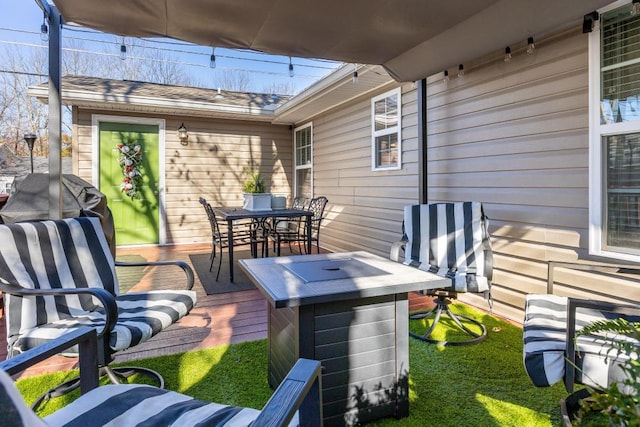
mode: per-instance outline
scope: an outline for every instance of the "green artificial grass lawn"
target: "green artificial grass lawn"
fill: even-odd
[[[567,394],[561,383],[549,388],[536,388],[530,382],[524,371],[522,359],[522,331],[518,327],[460,304],[454,304],[454,311],[480,320],[488,328],[488,338],[480,344],[458,347],[443,347],[410,339],[410,417],[400,420],[390,418],[367,424],[375,426],[560,426],[559,400]],[[164,376],[167,389],[175,390],[202,400],[247,407],[261,408],[272,394],[267,382],[267,341],[261,340],[174,355],[141,360],[128,364],[154,369]],[[29,404],[38,394],[74,374],[65,372],[18,380],[18,386]],[[52,412],[74,397],[62,396],[45,405],[41,414]],[[412,331],[418,332],[425,327],[423,320],[413,321],[409,324]],[[436,338],[453,340],[457,334],[450,330]],[[440,322],[446,327],[448,323],[444,317]]]

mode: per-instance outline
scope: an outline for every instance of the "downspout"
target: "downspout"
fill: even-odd
[[[419,165],[419,191],[418,195],[420,204],[428,203],[428,194],[427,145],[427,81],[426,78],[418,81],[417,94],[418,118],[418,139]]]
[[[36,0],[45,13],[49,26],[49,68],[48,101],[49,112],[48,125],[49,163],[49,219],[62,219],[62,186],[61,155],[62,150],[61,143],[62,112],[61,95],[61,32],[62,18],[56,7],[41,0]]]

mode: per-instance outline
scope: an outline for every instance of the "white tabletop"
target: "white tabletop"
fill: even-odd
[[[451,286],[451,280],[431,273],[362,251],[352,252],[280,257],[243,259],[238,261],[241,267],[274,307],[280,308],[359,298],[363,298],[402,293]]]

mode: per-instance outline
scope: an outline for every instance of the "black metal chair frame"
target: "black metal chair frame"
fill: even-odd
[[[237,224],[233,232],[233,241],[229,242],[227,230],[223,230],[212,207],[202,196],[199,201],[203,206],[205,210],[210,224],[212,235],[212,251],[210,255],[210,266],[209,271],[212,271],[214,261],[217,255],[217,247],[220,251],[216,281],[218,281],[222,263],[223,251],[232,243],[234,247],[241,246],[250,245],[252,257],[257,257],[258,253],[258,243],[262,244],[261,252],[264,257],[266,253],[266,239],[264,236],[264,232],[261,228],[260,222],[252,220],[248,223]],[[226,222],[222,222],[225,229],[227,226]]]
[[[302,217],[295,218],[276,218],[273,223],[272,230],[269,237],[273,242],[273,249],[279,257],[281,254],[281,243],[288,243],[290,252],[293,253],[292,242],[306,242],[306,240],[301,239],[301,235],[300,231],[303,226]],[[295,209],[305,210],[309,208],[306,206],[307,198],[302,196],[294,198],[291,208]],[[299,243],[298,248],[299,253],[302,254]]]
[[[298,410],[300,425],[315,427],[322,425],[322,383],[320,362],[306,359],[299,359],[280,384],[255,420],[251,425],[259,427],[288,425]],[[16,375],[37,363],[45,360],[77,344],[79,348],[79,363],[80,373],[77,381],[82,395],[89,393],[99,386],[98,366],[99,362],[99,340],[94,328],[86,327],[70,332],[47,344],[36,347],[13,358],[0,362],[0,368],[10,375]],[[91,425],[91,420],[87,420],[87,425]],[[88,416],[92,416],[89,410]]]

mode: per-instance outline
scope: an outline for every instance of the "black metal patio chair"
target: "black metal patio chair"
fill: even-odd
[[[212,241],[212,251],[210,255],[210,266],[209,271],[212,271],[218,248],[220,253],[216,281],[218,281],[222,263],[223,251],[231,245],[235,247],[250,245],[252,257],[256,257],[258,253],[258,245],[261,244],[261,252],[264,256],[266,252],[266,238],[263,231],[258,223],[254,221],[248,223],[238,224],[234,225],[232,232],[232,241],[229,240],[228,229],[228,224],[224,221],[218,221],[217,217],[212,207],[204,198],[200,197],[199,202],[204,208],[211,227]]]

